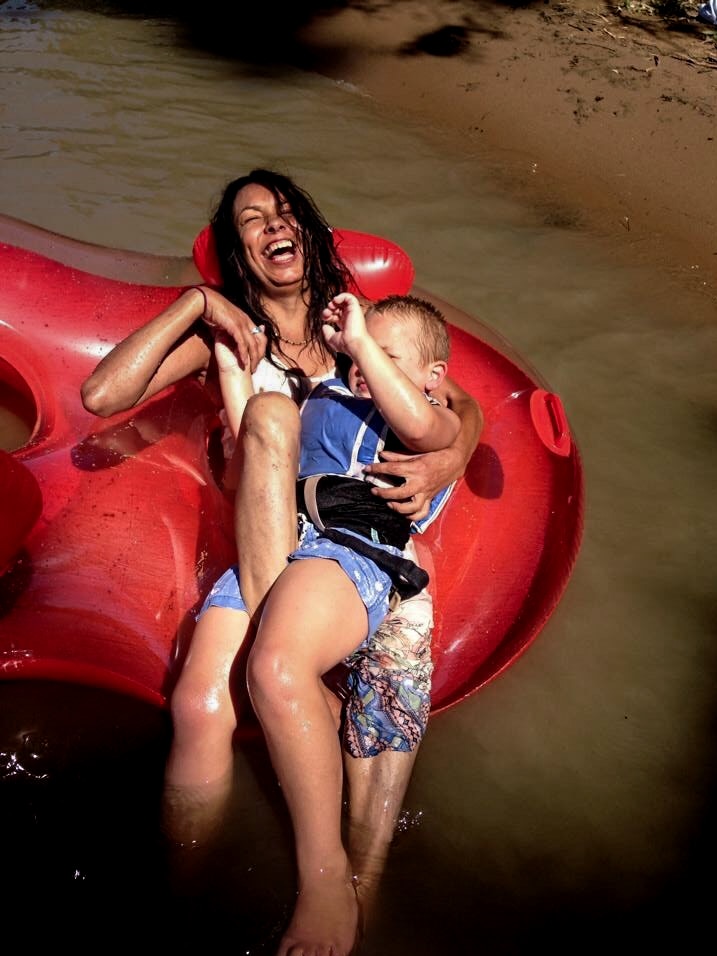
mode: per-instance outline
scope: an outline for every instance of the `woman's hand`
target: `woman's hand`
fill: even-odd
[[[477,446],[483,423],[483,416],[479,405],[468,393],[446,376],[441,387],[441,396],[461,419],[461,429],[456,439],[449,447],[416,455],[385,451],[381,452],[381,461],[364,467],[366,475],[383,476],[395,480],[402,477],[406,480],[401,484],[386,488],[374,488],[373,493],[387,501],[389,507],[415,521],[427,517],[432,497],[462,476]]]
[[[264,332],[264,326],[257,326],[248,314],[234,305],[218,292],[203,286],[198,286],[196,290],[204,296],[204,309],[201,317],[206,324],[215,331],[221,331],[230,337],[235,343],[237,357],[241,366],[254,372],[260,360],[266,355],[267,338]]]
[[[415,521],[426,517],[433,497],[463,473],[465,461],[462,451],[454,446],[440,450],[416,455],[385,451],[381,453],[382,461],[365,466],[365,474],[378,477],[405,478],[404,484],[388,487],[374,486],[371,493],[387,501],[389,507]]]

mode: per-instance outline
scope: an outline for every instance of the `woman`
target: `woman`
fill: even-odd
[[[294,496],[299,439],[295,402],[312,382],[335,375],[336,360],[322,338],[322,311],[333,296],[351,286],[351,277],[335,252],[330,228],[310,197],[286,176],[266,170],[256,170],[228,184],[211,221],[223,276],[222,294],[205,286],[189,289],[165,310],[118,345],[101,362],[82,388],[83,404],[93,413],[106,416],[138,405],[187,375],[198,376],[219,398],[212,350],[214,331],[223,329],[235,341],[240,362],[252,370],[255,394],[248,403],[227,472],[228,485],[237,484],[235,528],[245,602],[256,623],[266,594],[284,567],[295,536],[296,513]],[[428,716],[430,701],[430,640],[432,623],[430,602],[420,596],[406,602],[378,629],[370,647],[351,662],[349,698],[346,703],[345,767],[349,790],[350,846],[352,865],[367,893],[378,879]],[[182,825],[184,839],[193,837],[185,825],[194,810],[200,829],[229,793],[233,760],[231,738],[237,719],[230,690],[231,672],[241,640],[229,634],[221,645],[193,640],[171,703],[175,732],[166,775],[169,825]],[[370,467],[373,475],[403,475],[404,485],[376,490],[404,515],[423,517],[434,494],[462,475],[477,442],[482,417],[474,400],[448,378],[439,395],[461,418],[460,434],[450,448],[420,456],[387,455],[388,461]],[[398,691],[405,677],[413,681],[417,705],[408,713]],[[370,750],[356,727],[375,724]]]
[[[247,684],[294,826],[300,895],[278,954],[326,952],[338,956],[351,952],[357,929],[358,910],[351,865],[341,838],[342,776],[340,746],[323,689],[322,675],[367,641],[387,615],[393,586],[401,593],[415,593],[414,570],[401,556],[411,531],[411,522],[371,494],[371,484],[362,478],[363,464],[373,460],[384,441],[423,451],[446,447],[456,436],[460,422],[453,411],[431,397],[445,376],[449,347],[445,319],[429,302],[410,296],[392,296],[370,306],[365,316],[356,297],[347,291],[335,297],[324,312],[326,340],[353,360],[347,376],[318,384],[302,405],[299,484],[302,489],[301,530],[287,563],[268,594],[248,658]],[[232,567],[216,583],[199,614],[196,639],[216,646],[228,632],[249,633],[250,621],[241,593],[240,568]],[[216,350],[225,405],[234,434],[251,390],[248,370],[241,370],[229,343],[218,340]]]

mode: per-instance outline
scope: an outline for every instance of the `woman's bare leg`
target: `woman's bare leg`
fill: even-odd
[[[241,568],[242,596],[254,616],[273,584],[286,565],[288,556],[297,546],[297,518],[295,492],[299,458],[300,422],[297,405],[281,393],[260,393],[249,399],[244,412],[232,469],[238,481],[235,500],[235,539]],[[341,703],[327,688],[325,694],[331,707],[337,729],[340,721]]]
[[[247,402],[238,439],[235,466],[238,483],[235,505],[235,534],[242,576],[242,593],[247,604],[254,612],[260,607],[273,583],[285,567],[287,555],[296,548],[295,484],[298,468],[300,421],[295,403],[278,393],[259,393]],[[349,816],[352,866],[360,876],[360,892],[367,903],[377,888],[416,755],[390,752],[377,758],[357,759],[346,756],[346,769],[349,786]],[[340,716],[340,701],[321,684],[327,702],[335,734]]]
[[[286,565],[288,555],[297,547],[297,519],[295,491],[298,466],[300,427],[298,408],[292,400],[279,393],[268,392],[255,395],[247,402],[237,442],[237,469],[238,483],[235,501],[235,535],[241,571],[242,596],[254,617],[271,587]]]
[[[272,761],[286,799],[294,829],[299,885],[297,905],[276,956],[299,956],[318,953],[347,956],[354,947],[358,923],[358,908],[349,860],[341,839],[343,773],[341,751],[333,716],[323,691],[322,675],[364,639],[367,625],[366,611],[352,582],[335,562],[309,559],[291,563],[276,582],[265,605],[259,631],[248,661],[249,692],[265,734]]]
[[[184,845],[193,845],[204,841],[218,825],[231,789],[233,758],[233,735],[238,721],[231,690],[232,671],[247,634],[249,619],[245,613],[232,609],[211,606],[203,615],[196,627],[180,677],[172,695],[170,704],[173,724],[173,736],[165,771],[162,814],[164,831],[173,842]]]

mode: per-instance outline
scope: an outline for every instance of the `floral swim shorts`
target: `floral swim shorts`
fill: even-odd
[[[412,751],[419,745],[425,733],[429,715],[432,671],[431,644],[433,626],[432,601],[429,594],[425,591],[403,602],[381,624],[369,641],[347,658],[345,664],[348,668],[343,739],[344,749],[354,757],[372,757],[389,750],[404,752]]]

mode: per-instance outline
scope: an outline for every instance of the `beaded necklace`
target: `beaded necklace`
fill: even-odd
[[[311,339],[307,339],[300,341],[296,341],[285,338],[277,333],[277,337],[280,342],[291,345],[297,347],[302,347],[308,345],[311,341]]]

